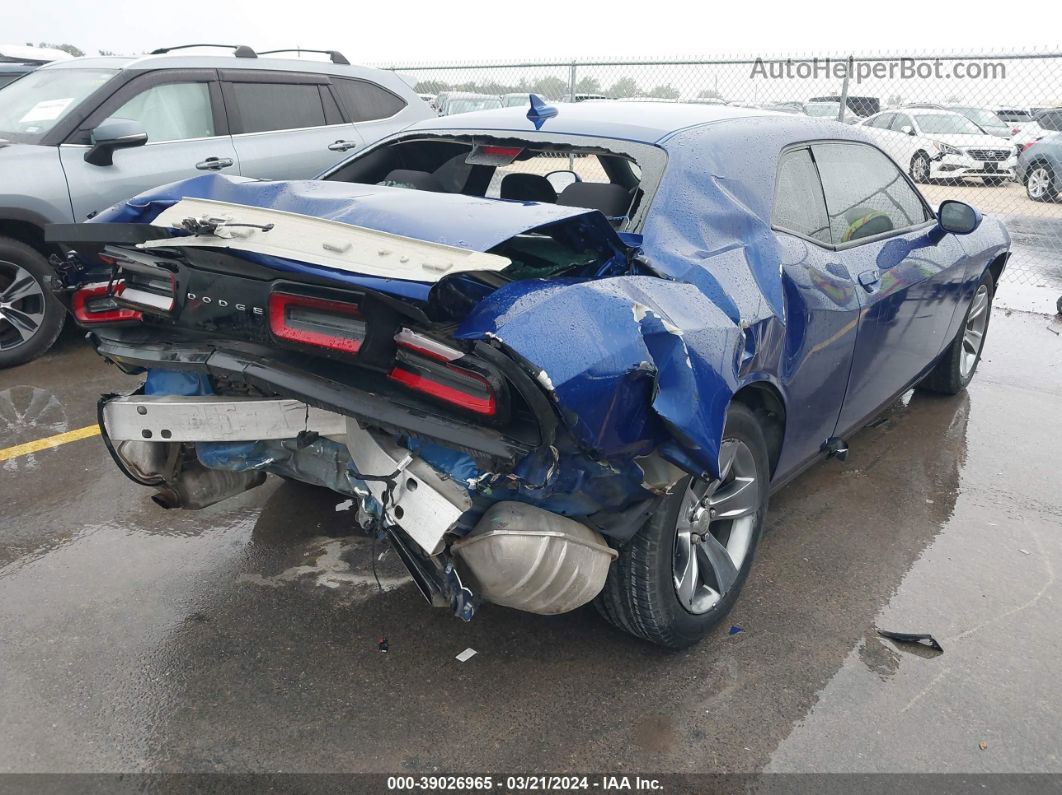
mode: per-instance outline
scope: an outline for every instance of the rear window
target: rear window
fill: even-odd
[[[318,84],[244,83],[232,83],[231,93],[240,122],[238,132],[250,133],[324,126],[326,122],[324,106]]]
[[[333,83],[353,122],[362,122],[391,117],[401,111],[406,105],[405,101],[393,93],[371,82],[353,79],[333,78]]]

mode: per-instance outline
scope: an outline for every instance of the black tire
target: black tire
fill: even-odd
[[[1058,198],[1058,192],[1054,185],[1054,175],[1050,166],[1043,162],[1036,162],[1030,166],[1026,172],[1024,182],[1028,196],[1031,200],[1041,202],[1050,202]]]
[[[910,175],[913,181],[924,184],[930,182],[931,164],[928,155],[922,151],[918,151],[912,158],[910,165]]]
[[[974,376],[981,357],[984,339],[988,332],[995,286],[992,274],[986,271],[983,275],[958,332],[933,369],[918,386],[919,389],[941,394],[954,395],[965,389]],[[964,340],[971,317],[976,305],[976,296],[983,286],[987,289],[987,305],[984,311],[984,322],[980,344],[971,366],[964,372],[963,368]]]
[[[984,177],[983,180],[984,185],[988,187],[998,187],[1003,185],[1006,181],[1006,177]]]
[[[684,478],[638,533],[619,550],[619,557],[612,566],[605,587],[595,601],[595,605],[604,618],[616,627],[644,640],[669,648],[683,648],[697,643],[730,611],[748,574],[764,525],[769,487],[769,468],[767,448],[763,431],[753,412],[744,405],[735,403],[728,410],[723,439],[741,441],[751,453],[759,486],[758,506],[752,514],[754,518],[747,550],[731,586],[713,607],[702,613],[689,612],[679,600],[673,575],[679,514],[691,478]]]
[[[39,357],[52,346],[62,329],[65,316],[63,307],[53,295],[49,285],[53,271],[44,256],[26,244],[6,237],[0,237],[0,368],[15,366]],[[24,283],[28,275],[37,284],[29,286],[33,293],[7,304],[2,302],[20,285]]]
[[[1058,314],[1062,316],[1062,297],[1059,297],[1056,303],[1056,309]]]

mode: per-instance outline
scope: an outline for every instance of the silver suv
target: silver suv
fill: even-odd
[[[0,89],[0,368],[37,358],[51,346],[62,327],[63,311],[48,290],[51,248],[43,242],[43,227],[50,223],[79,221],[159,184],[211,172],[259,178],[310,179],[367,144],[435,113],[399,78],[390,72],[351,65],[338,51],[324,51],[330,62],[264,56],[290,51],[255,52],[247,46],[232,46],[232,56],[169,54],[185,47],[163,49],[141,58],[79,58],[49,64]]]

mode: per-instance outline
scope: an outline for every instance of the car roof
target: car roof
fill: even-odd
[[[582,135],[654,143],[670,134],[686,128],[705,124],[764,116],[791,118],[792,114],[760,109],[731,106],[681,103],[608,101],[610,102],[549,103],[558,110],[556,115],[545,120],[541,127],[542,131],[565,135]],[[509,132],[534,132],[535,126],[527,119],[528,106],[515,106],[496,110],[478,111],[421,121],[406,129],[406,133],[419,130],[432,131],[490,130]]]
[[[229,55],[198,55],[183,53],[148,55],[136,57],[119,56],[85,57],[53,62],[40,67],[46,69],[103,68],[145,71],[163,69],[211,68],[231,70],[295,71],[344,76],[358,76],[379,75],[382,70],[356,65],[335,64],[325,60],[266,57],[248,58]]]

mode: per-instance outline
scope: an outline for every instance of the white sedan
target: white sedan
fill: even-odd
[[[986,185],[995,186],[1013,178],[1017,153],[1015,145],[1003,139],[986,133],[962,114],[940,109],[902,108],[878,113],[864,120],[860,125],[895,161],[907,168],[914,181],[923,183],[938,179],[981,178]]]

